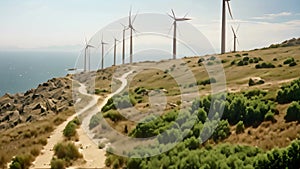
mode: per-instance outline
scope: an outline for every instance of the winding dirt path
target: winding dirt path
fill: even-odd
[[[54,154],[53,147],[55,144],[64,140],[63,131],[66,125],[72,120],[79,115],[83,113],[92,108],[93,108],[88,114],[88,116],[83,119],[81,127],[77,130],[79,137],[79,142],[75,143],[81,145],[82,149],[79,149],[83,155],[83,157],[86,161],[86,163],[80,166],[69,167],[72,168],[101,168],[105,167],[105,150],[98,149],[98,147],[92,140],[93,134],[89,130],[88,126],[90,120],[93,115],[97,114],[112,96],[121,92],[127,85],[127,76],[133,72],[131,71],[127,73],[122,75],[121,78],[116,78],[122,82],[121,86],[118,90],[111,94],[110,93],[98,107],[97,103],[100,96],[92,95],[87,93],[86,88],[83,84],[80,84],[78,91],[82,94],[87,96],[92,97],[92,100],[82,109],[71,116],[64,122],[55,129],[50,137],[47,141],[47,145],[43,149],[41,153],[35,160],[31,168],[51,168],[50,163],[52,158]]]

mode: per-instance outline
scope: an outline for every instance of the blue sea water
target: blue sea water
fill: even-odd
[[[24,92],[32,88],[36,88],[39,84],[45,82],[50,79],[56,77],[61,77],[67,75],[67,68],[73,68],[75,64],[77,59],[78,53],[64,52],[57,52],[35,51],[0,51],[0,97],[6,93],[14,94],[20,92]]]

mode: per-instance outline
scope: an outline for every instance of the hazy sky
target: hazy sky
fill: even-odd
[[[218,51],[220,47],[220,30],[221,8],[221,0],[149,0],[147,1],[137,0],[40,0],[0,0],[0,49],[30,48],[43,48],[55,46],[61,46],[66,48],[75,45],[83,45],[85,36],[90,38],[99,30],[114,21],[127,16],[131,5],[134,12],[145,13],[157,13],[166,14],[172,7],[178,16],[182,16],[189,12],[188,16],[193,17],[191,23],[203,33]],[[244,50],[267,46],[271,44],[294,37],[300,37],[300,0],[231,0],[230,3],[235,20],[229,20],[228,26],[232,25],[235,27],[240,24],[240,28],[238,34],[240,44],[238,48]],[[230,50],[232,43],[232,35],[231,30],[227,30],[227,50]]]

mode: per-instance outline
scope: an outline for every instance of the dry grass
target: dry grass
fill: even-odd
[[[250,127],[246,129],[244,133],[239,134],[235,134],[235,126],[231,127],[232,133],[229,138],[223,141],[235,144],[243,144],[255,146],[259,147],[266,150],[269,150],[275,147],[284,147],[288,146],[291,142],[293,140],[297,138],[300,138],[300,125],[296,122],[291,122],[287,123],[284,119],[285,114],[289,104],[285,104],[287,105],[278,105],[277,108],[280,112],[279,115],[275,115],[276,123],[268,122],[264,122],[259,126],[256,128]]]
[[[35,157],[38,156],[43,147],[43,146],[47,144],[47,139],[51,134],[54,129],[54,127],[66,120],[68,117],[74,113],[74,110],[69,110],[62,112],[57,115],[50,115],[45,119],[31,123],[21,124],[15,127],[16,128],[9,129],[0,133],[0,160],[1,156],[5,155],[5,163],[11,160],[13,156],[25,154],[30,154]]]

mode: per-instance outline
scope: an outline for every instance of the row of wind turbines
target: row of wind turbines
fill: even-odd
[[[123,27],[122,34],[123,32],[122,47],[122,64],[125,64],[125,45],[126,31],[130,30],[130,62],[128,63],[132,64],[133,62],[133,33],[137,33],[137,31],[133,26],[135,21],[138,14],[136,14],[133,18],[132,15],[132,9],[130,9],[129,14],[129,20],[128,25],[121,24]],[[221,54],[225,54],[226,44],[226,4],[228,9],[231,19],[233,19],[233,14],[232,16],[231,8],[229,2],[231,0],[222,0],[222,14],[221,47]],[[192,19],[187,17],[187,13],[184,17],[176,17],[174,10],[172,8],[171,12],[173,13],[167,15],[170,17],[174,20],[172,27],[173,27],[173,59],[176,59],[177,51],[177,22],[182,22],[191,20]],[[84,60],[84,72],[89,71],[90,71],[90,61],[89,48],[96,48],[88,43],[86,39],[85,38]],[[102,34],[101,45],[101,69],[105,68],[104,67],[104,53],[105,55],[104,46],[109,44],[103,40],[103,36]],[[113,65],[116,65],[117,53],[117,43],[120,42],[119,40],[114,37],[114,58]],[[234,43],[234,48],[233,52],[236,52],[236,45],[238,41],[237,36],[238,27],[235,31],[231,25],[232,33],[233,31]]]

